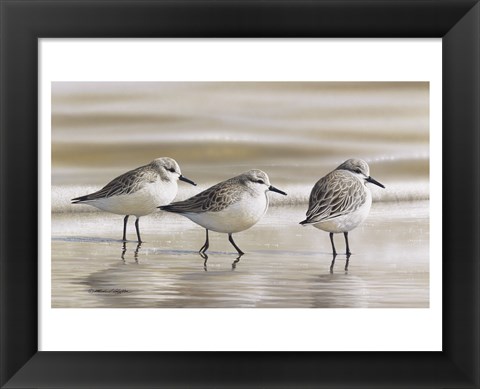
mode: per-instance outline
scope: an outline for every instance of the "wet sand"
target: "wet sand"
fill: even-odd
[[[211,233],[209,256],[206,262],[197,252],[204,242],[205,234],[203,229],[182,216],[160,213],[141,218],[142,246],[136,245],[133,219],[129,223],[128,236],[131,240],[124,245],[120,240],[123,226],[122,217],[101,212],[52,213],[52,307],[57,308],[163,308],[216,308],[424,308],[429,306],[429,201],[406,201],[374,203],[370,214],[366,221],[349,235],[352,254],[347,272],[345,268],[345,255],[338,254],[333,270],[330,270],[332,256],[328,234],[311,227],[302,227],[297,224],[305,215],[305,206],[273,206],[259,223],[250,229],[234,236],[236,243],[247,253],[237,261],[237,255],[224,234]],[[337,250],[341,254],[345,249],[343,235],[335,235]]]

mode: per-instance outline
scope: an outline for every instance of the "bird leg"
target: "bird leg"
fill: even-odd
[[[138,243],[142,243],[141,236],[140,238],[139,223],[139,218],[138,216],[135,222],[136,231],[138,240]]]
[[[126,232],[127,224],[129,216],[130,215],[126,215],[124,219],[124,223],[123,236],[123,240],[125,243],[126,239]]]
[[[348,259],[348,258],[351,254],[349,247],[348,236],[348,232],[344,232],[344,234],[346,245],[346,249],[347,261]]]
[[[234,241],[231,233],[228,234],[230,243],[234,246],[238,253],[238,254],[243,255],[244,255],[244,252],[236,245]]]
[[[332,244],[333,255],[336,256],[337,254],[334,243],[333,236],[334,235],[331,231],[329,235],[330,236],[331,246]]]

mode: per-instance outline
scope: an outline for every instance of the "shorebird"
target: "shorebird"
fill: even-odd
[[[123,241],[126,241],[126,232],[127,222],[130,215],[136,216],[135,224],[138,242],[142,242],[139,227],[139,218],[156,211],[158,206],[168,204],[175,198],[178,189],[177,181],[181,180],[196,185],[193,181],[183,176],[178,164],[174,159],[163,157],[154,160],[148,164],[127,172],[112,180],[98,191],[90,194],[72,199],[72,204],[88,204],[104,211],[126,216],[124,217]]]
[[[266,212],[269,204],[267,192],[271,191],[286,195],[286,193],[272,186],[266,173],[260,170],[254,169],[219,183],[186,200],[158,207],[162,210],[183,215],[206,229],[206,239],[204,244],[198,252],[203,255],[209,247],[209,239],[208,234],[209,230],[228,234],[228,239],[241,257],[244,253],[236,244],[233,239],[232,234],[248,229],[258,222]]]
[[[334,258],[337,254],[333,238],[333,233],[343,233],[345,238],[347,261],[351,254],[348,239],[348,232],[357,227],[367,216],[370,210],[372,201],[371,192],[366,183],[372,183],[381,187],[386,188],[370,176],[369,167],[365,161],[358,159],[348,159],[335,169],[319,180],[312,189],[309,200],[309,207],[306,214],[306,219],[299,224],[304,225],[311,225],[329,233]]]

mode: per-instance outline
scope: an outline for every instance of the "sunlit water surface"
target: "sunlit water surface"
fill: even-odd
[[[236,243],[247,253],[238,260],[236,253],[224,234],[210,233],[210,250],[206,262],[197,252],[204,242],[205,231],[188,220],[176,215],[153,215],[142,218],[143,244],[139,247],[135,241],[121,243],[122,218],[99,213],[67,214],[57,219],[52,242],[52,307],[190,307],[248,308],[287,307],[309,308],[429,307],[428,202],[413,202],[399,205],[388,203],[374,206],[368,220],[350,234],[350,244],[353,254],[345,272],[345,255],[338,255],[331,271],[332,256],[328,234],[311,227],[302,227],[295,222],[302,219],[303,211],[300,207],[271,207],[266,217],[252,229],[235,235]],[[344,252],[343,235],[336,235],[337,251]],[[129,237],[135,239],[134,228],[131,224]],[[417,216],[413,222],[405,213]]]

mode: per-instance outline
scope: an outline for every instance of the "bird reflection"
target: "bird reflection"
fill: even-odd
[[[134,257],[135,263],[138,263],[138,258],[140,247],[141,249],[142,242],[138,242],[134,251]],[[125,256],[127,249],[127,245],[126,247],[127,242],[123,242],[122,245],[122,247],[121,258],[124,263],[126,263]]]
[[[205,252],[201,252],[200,250],[199,254],[204,260],[204,271],[208,271],[208,269],[207,262],[209,257],[208,256]],[[236,266],[240,259],[244,254],[242,253],[243,254],[239,254],[237,258],[232,262],[232,271],[236,269]]]
[[[333,255],[332,261],[330,267],[330,273],[332,274],[334,273],[333,269],[334,269],[335,262],[337,255],[335,252]],[[344,269],[345,273],[349,272],[348,271],[349,261],[351,254],[352,253],[347,253],[346,256],[346,261]]]
[[[207,266],[208,255],[205,252],[199,251],[199,255],[204,259],[204,271],[208,271]]]
[[[240,259],[243,255],[244,254],[240,254],[235,260],[234,262],[233,260],[232,266],[232,270],[234,270],[235,269],[237,264],[240,260]]]
[[[124,263],[125,261],[125,254],[127,250],[126,246],[126,242],[124,241],[122,245],[122,249],[121,258]]]

